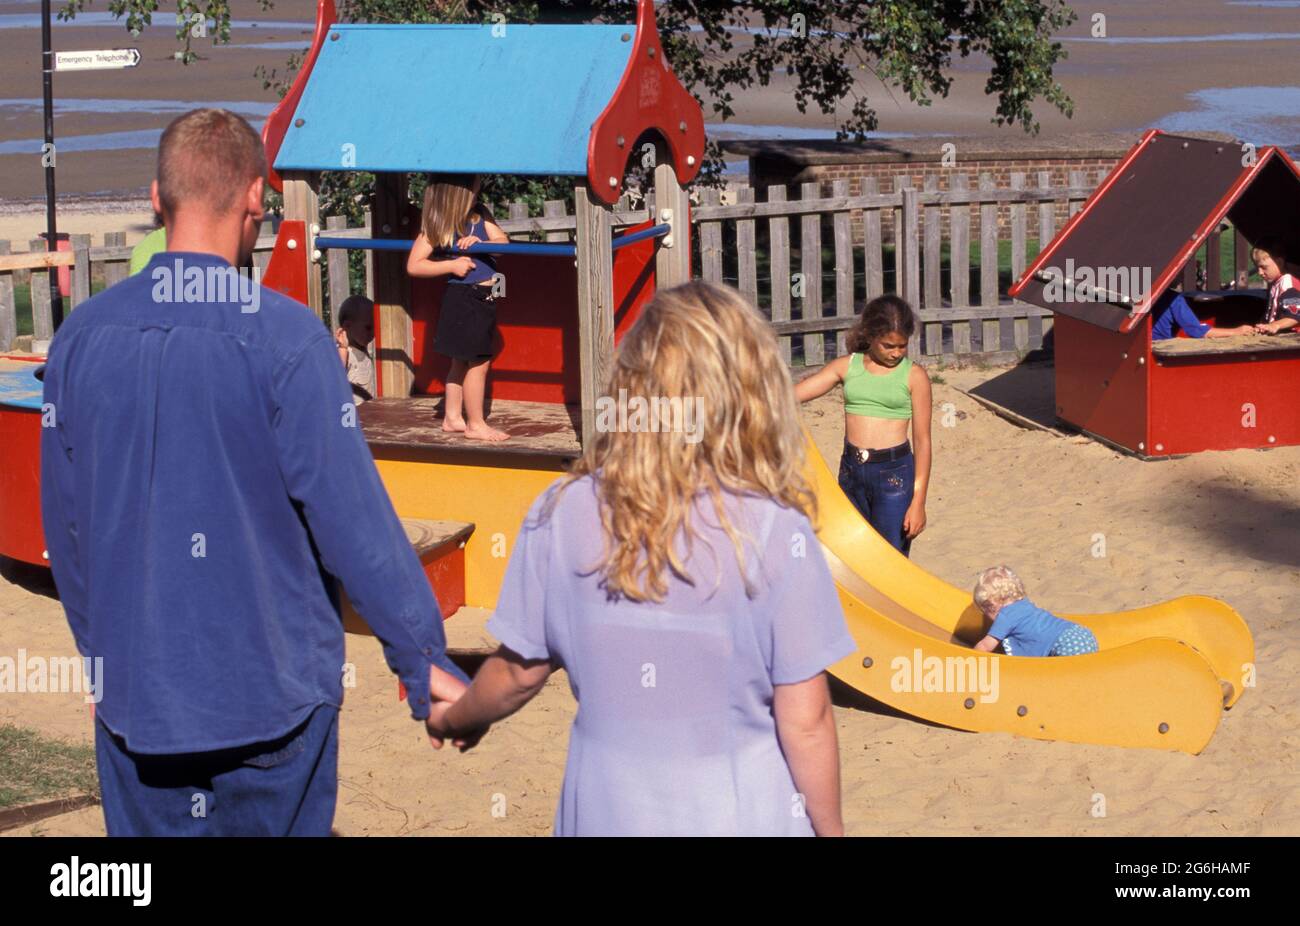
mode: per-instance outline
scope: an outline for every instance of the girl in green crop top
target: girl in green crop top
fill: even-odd
[[[906,555],[913,539],[922,532],[926,524],[925,505],[931,468],[931,385],[926,371],[906,357],[908,342],[916,327],[915,317],[909,305],[897,296],[887,295],[869,301],[855,327],[845,335],[850,354],[834,360],[796,385],[796,397],[803,402],[822,396],[837,384],[843,383],[845,408],[845,442],[838,482],[862,515],[884,538]]]

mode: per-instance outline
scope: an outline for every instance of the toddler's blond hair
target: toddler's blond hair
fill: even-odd
[[[1015,572],[1005,565],[999,565],[984,570],[978,575],[973,594],[976,605],[986,616],[991,616],[991,611],[1026,597],[1026,592],[1022,582]]]

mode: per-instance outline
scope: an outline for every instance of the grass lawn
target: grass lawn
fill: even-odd
[[[98,782],[96,773],[94,748],[88,745],[75,745],[47,738],[33,730],[0,723],[0,809],[73,795],[88,794],[98,797]]]

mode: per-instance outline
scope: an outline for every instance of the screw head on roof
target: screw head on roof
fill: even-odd
[[[1028,711],[1027,706],[1022,705],[1017,708],[1017,716],[1023,717],[1027,715]]]
[[[683,120],[679,122],[679,129],[682,133],[687,131],[687,123]]]
[[[863,668],[870,668],[874,665],[872,657],[864,657],[862,660],[862,664]]]
[[[967,698],[964,702],[964,707],[967,709],[972,709],[975,705],[975,701],[971,698]]]
[[[649,57],[654,58],[656,55],[656,48],[652,46],[647,49]]]
[[[631,37],[630,33],[626,33],[626,32],[621,35],[621,41],[625,42],[630,41]]]
[[[340,34],[335,32],[331,34],[330,39],[332,41],[336,41],[340,39]]]
[[[687,162],[688,166],[694,166],[696,160],[694,156],[687,156]]]
[[[1166,734],[1169,729],[1169,725],[1163,722],[1159,725],[1158,729],[1161,734]]]
[[[610,176],[608,180],[609,186],[612,188],[616,188],[618,185],[618,181],[616,177]]]
[[[297,243],[296,239],[289,238],[286,243],[286,247],[290,250],[295,250],[297,247]]]
[[[305,120],[301,118],[297,118],[294,123],[295,127],[301,127],[305,124]]]
[[[625,143],[625,136],[619,135],[616,139],[616,143],[619,148],[624,147]]]

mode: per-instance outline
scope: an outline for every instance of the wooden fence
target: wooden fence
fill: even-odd
[[[900,189],[878,194],[872,178],[864,178],[862,194],[849,196],[847,180],[834,181],[828,198],[818,183],[803,183],[795,200],[783,186],[702,191],[692,212],[696,269],[702,279],[733,284],[771,320],[787,362],[818,365],[845,352],[844,336],[868,299],[895,291],[916,307],[920,323],[910,348],[914,356],[950,362],[961,359],[1006,360],[1040,347],[1051,326],[1051,312],[1004,295],[1040,247],[1056,234],[1055,204],[1065,202],[1070,216],[1077,212],[1099,178],[1073,171],[1065,188],[1053,188],[1045,171],[1030,186],[1024,174],[1011,174],[1009,188],[996,188],[989,173],[973,177],[954,171],[947,190],[940,190],[933,175],[919,191],[903,180]],[[15,286],[30,282],[34,339],[41,342],[52,336],[48,274],[32,270],[57,264],[71,266],[71,298],[64,301],[66,313],[99,289],[125,277],[131,250],[121,232],[106,235],[102,247],[94,247],[88,236],[72,235],[70,252],[45,253],[42,239],[31,241],[26,253],[11,254],[9,242],[0,241],[0,351],[12,348],[16,335]],[[550,241],[571,240],[576,222],[563,201],[547,201],[540,215],[531,215],[526,204],[512,202],[498,220],[511,237]],[[354,289],[347,251],[330,250],[323,259],[325,304],[337,305]],[[1010,203],[1009,259],[1000,261],[998,211],[1001,203]],[[614,214],[616,227],[646,221],[649,211],[634,209],[625,197]],[[368,238],[370,227],[348,228],[342,216],[325,221],[329,235]],[[269,222],[256,245],[254,264],[264,270],[275,240]],[[368,251],[363,291],[374,296]],[[1218,237],[1214,237],[1207,262],[1218,268]],[[890,235],[882,236],[882,216],[892,215]],[[1244,248],[1238,240],[1238,266]]]

